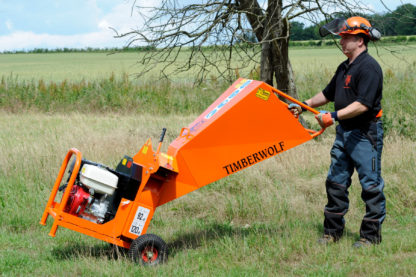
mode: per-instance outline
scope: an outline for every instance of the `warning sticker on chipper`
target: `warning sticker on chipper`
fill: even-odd
[[[143,207],[139,207],[136,212],[135,216],[131,225],[129,232],[138,235],[140,235],[142,232],[148,216],[150,211],[149,209]]]
[[[256,94],[257,97],[259,98],[267,101],[269,99],[270,93],[270,92],[265,90],[261,88],[259,88]]]

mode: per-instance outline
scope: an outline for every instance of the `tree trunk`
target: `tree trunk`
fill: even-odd
[[[237,8],[242,12],[244,12],[252,28],[254,34],[255,34],[258,41],[262,41],[263,39],[263,30],[264,30],[262,25],[264,20],[264,15],[262,9],[259,4],[257,0],[236,0]]]
[[[273,74],[276,80],[276,87],[280,90],[288,94],[293,97],[297,98],[296,85],[295,87],[293,72],[289,59],[288,51],[289,45],[289,23],[287,18],[282,18],[282,0],[269,0],[265,16],[263,27],[263,37],[261,57],[261,66],[260,76],[261,80],[273,86]]]
[[[269,5],[267,10],[263,33],[263,39],[261,57],[261,80],[273,86],[273,74],[276,80],[276,88],[291,96],[296,99],[298,98],[292,67],[289,58],[289,23],[287,18],[281,18],[281,10],[282,4],[281,0],[269,0]],[[303,126],[308,127],[307,123],[302,116],[298,118]],[[286,98],[278,97],[283,101],[287,103],[289,102]]]
[[[276,87],[285,93],[297,99],[298,97],[294,80],[293,72],[289,58],[288,52],[289,44],[289,23],[287,18],[282,18],[282,13],[283,5],[282,0],[269,0],[265,14],[262,14],[258,1],[252,0],[236,0],[238,8],[245,13],[252,28],[258,40],[261,44],[260,79],[273,87],[274,77],[276,80]],[[281,100],[287,102],[285,98]]]
[[[280,27],[276,31],[276,38],[273,42],[272,52],[274,57],[273,62],[275,76],[277,85],[276,86],[278,89],[291,96],[298,99],[297,95],[296,88],[294,80],[293,72],[289,58],[289,32],[288,28],[289,23],[287,18],[282,18],[278,25]]]
[[[266,42],[262,42],[261,60],[260,67],[260,77],[261,81],[262,81],[272,86],[273,86],[273,73],[274,73],[272,49],[271,44],[270,42],[264,41]]]
[[[275,57],[273,49],[273,44],[272,42],[274,37],[273,30],[276,26],[275,25],[281,15],[278,10],[278,0],[268,1],[268,6],[265,13],[263,23],[263,34],[261,58],[261,67],[260,76],[261,80],[272,86],[273,86],[273,77],[275,69],[274,63],[275,61]]]

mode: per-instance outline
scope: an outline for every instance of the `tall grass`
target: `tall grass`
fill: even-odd
[[[158,208],[148,232],[158,234],[168,243],[170,252],[168,264],[155,268],[144,268],[130,262],[122,255],[118,255],[105,243],[60,227],[55,238],[48,237],[51,219],[46,227],[38,224],[59,167],[69,147],[77,147],[85,158],[115,167],[124,154],[134,155],[148,137],[157,138],[162,127],[169,127],[162,151],[196,115],[122,115],[117,113],[97,114],[51,114],[29,113],[12,114],[0,112],[0,136],[0,271],[4,276],[24,275],[47,276],[94,275],[117,276],[145,275],[180,276],[254,276],[301,275],[326,276],[375,275],[379,276],[402,275],[416,275],[416,209],[415,142],[396,135],[387,136],[382,163],[386,189],[388,215],[383,226],[383,242],[380,246],[359,250],[352,249],[351,244],[359,237],[358,230],[365,208],[360,198],[361,189],[356,176],[350,189],[350,210],[346,218],[347,222],[346,235],[338,244],[327,247],[316,245],[316,239],[322,234],[323,208],[326,202],[324,182],[330,160],[329,153],[334,131],[331,127],[318,139],[299,146],[241,172],[218,181],[192,193]]]
[[[197,88],[190,85],[182,84],[178,85],[165,80],[154,82],[149,81],[139,82],[125,73],[117,77],[113,72],[109,77],[94,81],[76,81],[64,80],[60,82],[47,82],[42,79],[29,81],[20,81],[12,75],[7,77],[2,76],[0,82],[0,109],[15,113],[30,110],[44,112],[80,112],[99,113],[103,112],[148,113],[160,114],[177,113],[182,114],[200,112],[218,96],[218,91],[222,91],[226,87],[215,82],[211,82]]]

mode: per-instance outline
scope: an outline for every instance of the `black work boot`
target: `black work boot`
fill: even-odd
[[[333,236],[326,234],[325,233],[322,237],[317,240],[318,244],[323,245],[328,245],[336,242],[336,240]]]
[[[353,246],[355,248],[363,248],[373,245],[373,243],[367,239],[365,238],[360,238],[360,240],[354,243]]]

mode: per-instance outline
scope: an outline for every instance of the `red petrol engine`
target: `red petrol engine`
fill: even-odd
[[[85,191],[82,187],[78,185],[74,185],[72,188],[64,211],[73,215],[79,216],[79,215],[83,213],[87,206],[87,205],[91,203],[92,199],[89,193]]]

